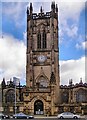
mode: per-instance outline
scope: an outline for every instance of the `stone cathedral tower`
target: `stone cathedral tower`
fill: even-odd
[[[57,109],[56,105],[58,104],[59,100],[59,87],[60,83],[59,72],[59,57],[58,38],[58,8],[56,3],[56,6],[54,2],[52,2],[51,7],[51,11],[49,12],[44,13],[42,7],[40,9],[40,13],[33,13],[33,7],[31,2],[29,8],[27,8],[27,50],[26,55],[27,59],[26,70],[26,87],[27,85],[24,95],[24,106],[28,108],[28,112],[30,113],[37,114],[48,114],[53,115],[57,113]]]

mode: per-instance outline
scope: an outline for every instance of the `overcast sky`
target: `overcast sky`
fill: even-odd
[[[29,5],[31,1],[33,4],[33,11],[35,12],[39,12],[42,5],[44,12],[48,12],[52,9],[50,9],[51,5],[51,0],[47,2],[46,1],[42,2],[43,1],[39,2],[38,0],[29,1],[31,0],[19,0],[19,3],[18,0],[2,0],[4,1],[0,3],[0,11],[1,15],[0,16],[0,20],[1,24],[0,28],[0,79],[2,82],[3,76],[7,80],[15,76],[21,79],[21,84],[25,84],[26,70],[26,21],[26,9]],[[70,78],[71,79],[72,79],[74,83],[79,83],[81,78],[82,78],[83,82],[85,82],[86,81],[85,76],[85,52],[87,49],[87,41],[84,39],[86,38],[85,31],[85,0],[70,0],[68,3],[68,0],[54,0],[56,1],[54,2],[58,4],[59,13],[58,17],[59,19],[59,44],[60,72],[60,83],[63,84],[68,84]]]

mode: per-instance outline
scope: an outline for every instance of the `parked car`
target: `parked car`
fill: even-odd
[[[12,119],[13,117],[13,115],[9,115],[9,118]]]
[[[64,112],[60,114],[56,117],[63,119],[64,118],[74,118],[75,119],[80,118],[80,115],[74,114],[70,112]]]
[[[0,113],[0,118],[4,119],[8,119],[10,117],[7,115],[2,114],[4,113]]]
[[[5,119],[9,119],[11,117],[8,115],[4,115],[4,117]]]
[[[30,118],[28,119],[33,119],[35,117],[32,115],[27,116]]]
[[[31,115],[27,115],[21,112],[21,113],[14,114],[13,117],[13,118],[20,119],[33,119],[35,117]]]
[[[29,118],[28,115],[27,115],[23,113],[18,113],[16,114],[15,115],[14,113],[13,118],[20,119],[28,119]]]
[[[0,113],[0,118],[1,118],[5,119],[5,115],[2,113]]]

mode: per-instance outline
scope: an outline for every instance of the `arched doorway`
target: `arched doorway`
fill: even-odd
[[[34,114],[36,115],[40,115],[44,114],[43,109],[43,102],[41,100],[37,100],[36,102],[35,100],[34,107]]]

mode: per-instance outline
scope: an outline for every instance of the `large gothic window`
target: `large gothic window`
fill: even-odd
[[[37,48],[40,49],[41,49],[41,35],[42,34],[38,33],[37,38]]]
[[[43,47],[41,48],[45,49],[46,47],[46,34],[44,30],[42,40],[42,45]]]
[[[64,103],[68,103],[69,96],[68,92],[63,92],[62,97],[62,102]]]
[[[48,83],[46,79],[42,76],[41,78],[40,76],[39,84],[40,82],[40,87],[47,87],[48,85]]]
[[[38,81],[39,87],[42,88],[47,88],[48,86],[48,81],[45,77],[41,76]]]
[[[45,81],[47,80],[41,79],[40,82],[40,87],[47,87],[48,85],[49,84]]]
[[[6,104],[7,102],[11,102],[11,103],[15,101],[15,95],[14,90],[10,90],[6,93],[5,100]]]
[[[87,91],[82,89],[79,89],[76,94],[76,102],[86,102],[87,100]]]

